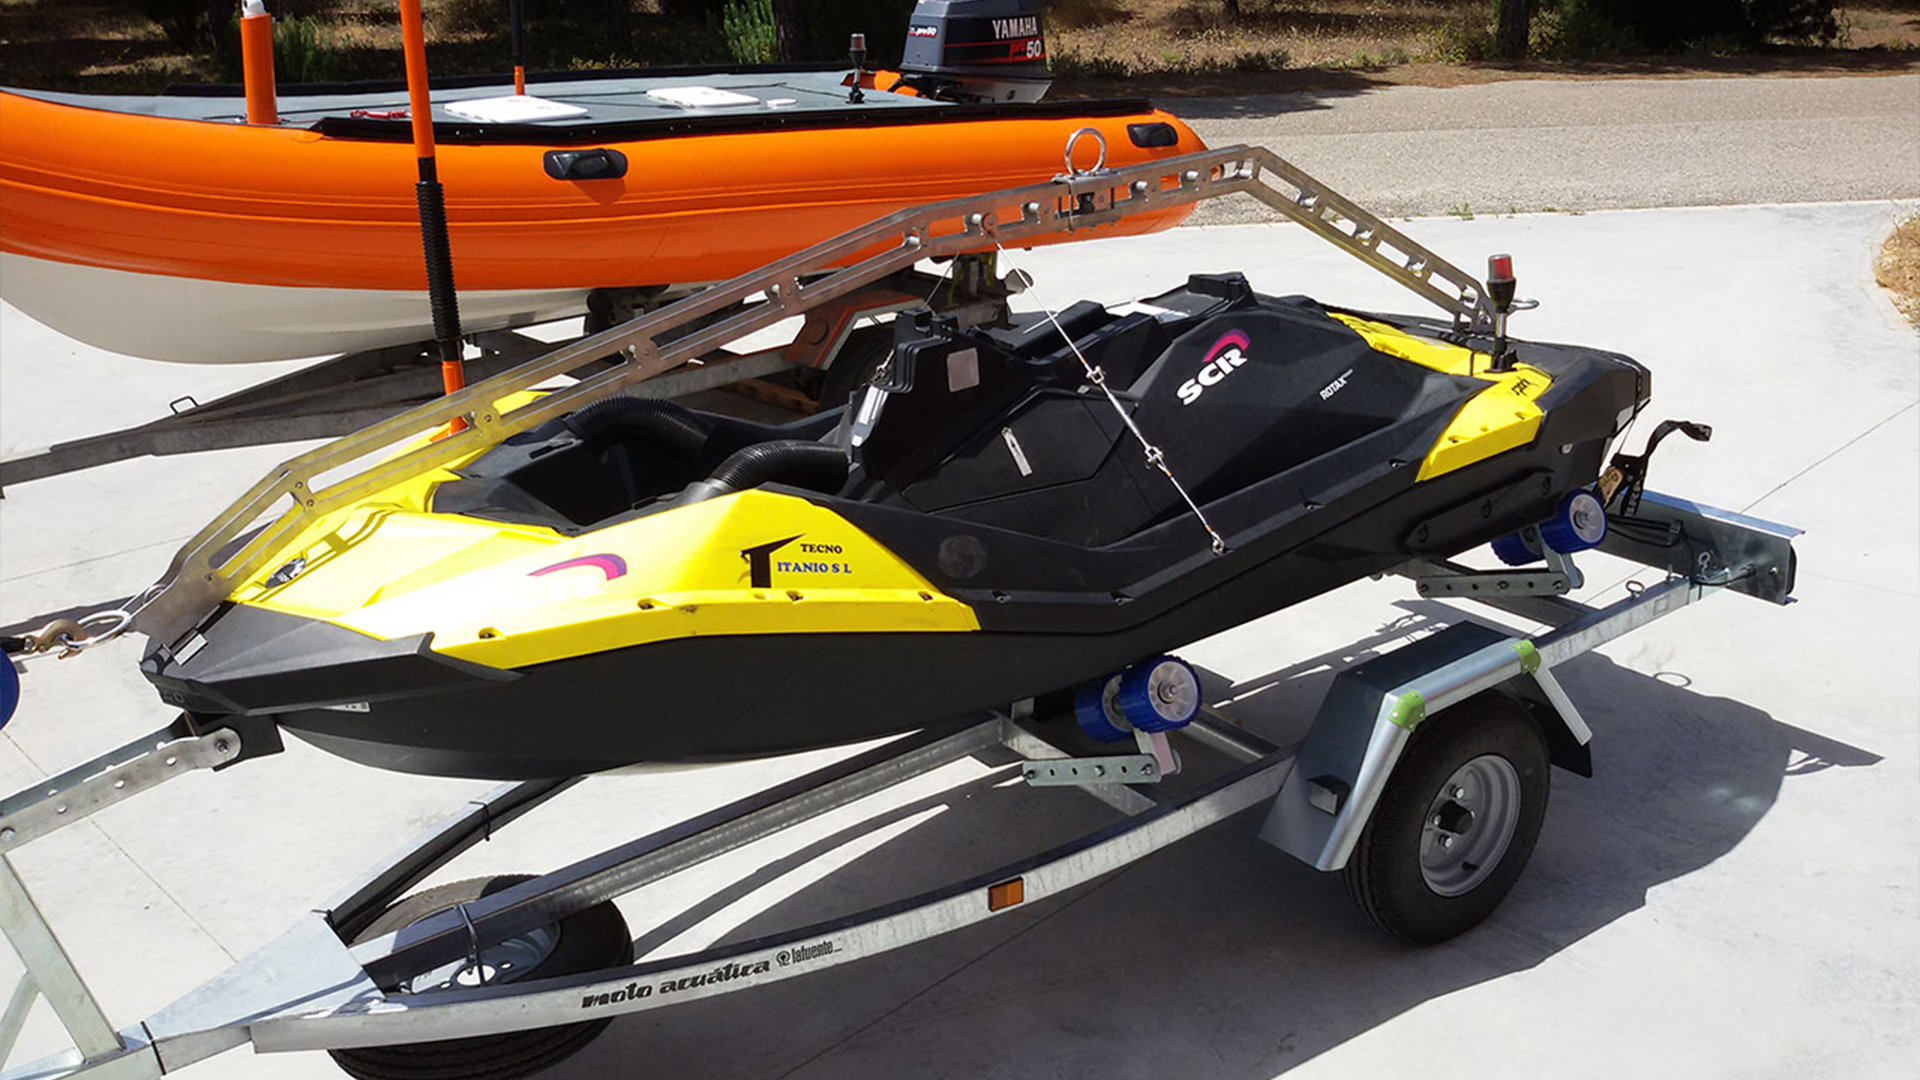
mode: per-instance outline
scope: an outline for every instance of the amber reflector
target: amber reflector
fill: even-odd
[[[1024,899],[1024,883],[1022,878],[1015,878],[1008,881],[992,885],[988,889],[989,911],[996,911],[1022,903]]]

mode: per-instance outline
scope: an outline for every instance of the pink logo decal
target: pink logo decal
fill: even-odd
[[[1221,353],[1229,348],[1234,348],[1244,351],[1250,348],[1250,339],[1244,332],[1236,329],[1223,334],[1208,350],[1203,361],[1203,365],[1211,362],[1218,357]]]
[[[627,565],[622,557],[615,554],[606,553],[578,557],[562,561],[531,572],[529,576],[541,576],[577,567],[590,567],[601,570],[607,581],[623,576],[627,573]]]

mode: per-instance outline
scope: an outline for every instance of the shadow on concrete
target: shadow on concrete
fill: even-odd
[[[124,609],[133,600],[132,595],[98,602],[71,606],[0,625],[0,637],[21,636],[38,631],[56,620],[77,620],[100,612]]]
[[[1384,938],[1348,901],[1340,882],[1259,843],[1255,810],[1084,888],[912,948],[766,987],[620,1020],[595,1044],[548,1076],[586,1078],[632,1069],[690,1077],[972,1077],[1000,1072],[1017,1062],[1023,1075],[1270,1077],[1439,996],[1531,967],[1643,906],[1650,889],[1698,870],[1735,848],[1775,802],[1783,783],[1842,783],[1833,771],[1876,764],[1879,756],[1779,722],[1742,702],[1693,693],[1681,671],[1645,676],[1591,653],[1558,670],[1595,732],[1595,779],[1556,773],[1551,813],[1527,874],[1490,922],[1445,946],[1414,950]],[[893,823],[936,811],[892,839],[731,930],[735,941],[839,915],[973,874],[1114,819],[1089,798],[1009,790],[1001,774],[885,815]],[[1209,674],[1208,685],[1249,728],[1283,741],[1296,735],[1335,673],[1410,635],[1459,617],[1442,606],[1417,603],[1367,641],[1234,684]],[[768,867],[689,911],[669,913],[641,941],[653,947],[765,883],[871,828],[861,824]]]
[[[1920,55],[1910,49],[1782,46],[1720,56],[1689,54],[1637,56],[1575,60],[1467,63],[1458,65],[1460,83],[1471,83],[1493,79],[1557,78],[1564,79],[1637,78],[1736,76],[1835,76],[1909,73],[1920,68]]]
[[[1356,68],[1344,69],[1306,68],[1259,72],[1219,72],[1184,74],[1155,74],[1120,77],[1061,77],[1048,93],[1049,100],[1147,97],[1161,103],[1184,119],[1205,119],[1276,116],[1284,113],[1328,108],[1327,100],[1355,96],[1395,85],[1395,81],[1378,76],[1382,69]]]

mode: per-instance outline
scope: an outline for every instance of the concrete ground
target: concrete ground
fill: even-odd
[[[1180,99],[1163,102],[1214,147],[1243,142],[1265,145],[1380,215],[1476,214],[1920,197],[1920,73],[1871,78],[1759,78],[1568,81],[1529,80],[1445,88],[1402,86],[1355,91]],[[1200,220],[1215,223],[1253,219],[1241,208],[1219,204],[1201,209]]]
[[[1544,302],[1516,324],[1523,336],[1597,344],[1636,356],[1654,370],[1655,406],[1632,440],[1669,415],[1713,423],[1712,444],[1670,442],[1655,461],[1655,487],[1803,527],[1797,604],[1784,609],[1722,596],[1570,663],[1561,676],[1596,732],[1594,779],[1556,775],[1552,809],[1527,874],[1489,923],[1447,945],[1415,951],[1382,938],[1348,902],[1341,885],[1258,843],[1255,816],[1240,817],[1093,885],[921,947],[747,992],[626,1019],[549,1076],[820,1077],[1343,1077],[1434,1076],[1907,1077],[1920,1046],[1920,822],[1920,339],[1871,283],[1867,259],[1898,208],[1879,202],[1422,220],[1410,232],[1468,269],[1494,249],[1516,253],[1523,292]],[[351,766],[295,743],[285,755],[168,785],[22,850],[13,860],[116,1019],[131,1023],[252,951],[403,837],[486,785],[395,776]],[[636,935],[663,955],[837,914],[976,872],[1105,820],[1070,792],[1017,792],[971,762],[713,863],[623,904]],[[0,622],[127,594],[157,576],[177,543],[287,450],[270,448],[121,464],[18,486],[0,504]],[[1246,726],[1279,739],[1300,729],[1335,671],[1460,614],[1384,581],[1355,585],[1182,650],[1209,673],[1210,697]],[[1258,287],[1362,307],[1415,311],[1419,303],[1293,227],[1232,225],[1024,254],[1046,304],[1147,295],[1198,271],[1244,270]],[[0,309],[0,426],[20,447],[140,419],[183,392],[207,395],[260,373],[160,366],[89,352]],[[549,868],[801,770],[787,760],[668,775],[591,780],[434,878]],[[35,662],[20,713],[0,738],[0,780],[9,790],[164,723],[168,716],[133,669],[139,646],[121,641],[77,660]],[[255,1057],[245,1049],[194,1067],[188,1077],[300,1079],[338,1076],[323,1054]],[[1617,599],[1633,568],[1594,558],[1586,600]],[[27,1052],[50,1050],[58,1033],[42,1005],[27,1032]]]

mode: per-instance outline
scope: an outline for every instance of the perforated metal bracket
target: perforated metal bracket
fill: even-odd
[[[221,728],[203,735],[193,735],[185,716],[174,724],[25,789],[0,802],[0,853],[5,853],[178,776],[200,769],[216,768],[239,759],[243,751],[240,737],[232,728]]]
[[[1163,778],[1153,755],[1133,754],[1098,757],[1082,757],[1026,761],[1022,767],[1023,778],[1032,787],[1155,783]]]
[[[1480,598],[1510,596],[1560,596],[1569,592],[1570,582],[1566,575],[1550,570],[1470,572],[1433,575],[1415,578],[1418,595],[1431,598],[1450,597]]]

